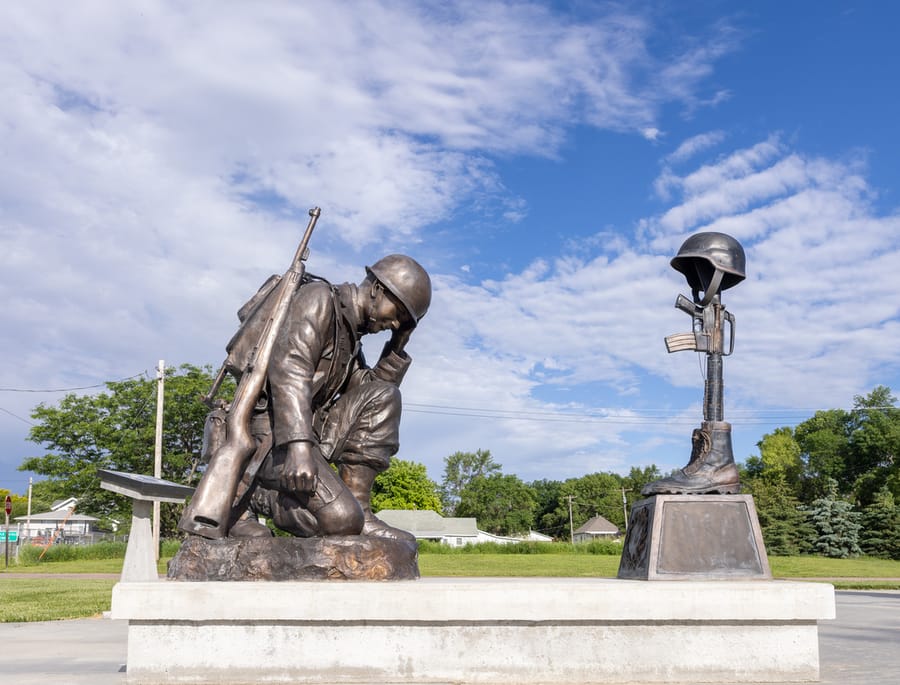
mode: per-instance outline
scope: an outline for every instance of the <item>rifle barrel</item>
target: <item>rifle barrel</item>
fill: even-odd
[[[309,210],[310,219],[307,228],[294,256],[291,269],[296,270],[300,263],[306,259],[308,255],[308,245],[316,223],[321,213],[320,207],[314,207]]]

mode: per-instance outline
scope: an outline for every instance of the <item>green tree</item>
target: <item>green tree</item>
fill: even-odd
[[[371,503],[374,512],[384,509],[431,510],[442,513],[441,500],[437,486],[428,476],[426,468],[423,464],[394,458],[388,469],[377,476],[373,484]]]
[[[478,449],[475,453],[467,452],[457,452],[444,458],[445,465],[443,478],[441,486],[441,494],[444,511],[451,515],[455,515],[456,507],[460,500],[462,492],[474,478],[499,474],[502,466],[494,461],[489,450]]]
[[[885,558],[900,559],[900,507],[897,506],[893,495],[887,486],[883,486],[875,495],[873,502],[863,509],[862,528],[860,539],[860,547],[865,554]]]
[[[57,498],[45,496],[46,485],[40,481],[33,484],[32,492],[31,513],[39,513],[49,511],[53,502]],[[6,496],[9,495],[11,499],[12,511],[10,517],[11,524],[15,517],[26,516],[28,512],[28,497],[27,492],[22,495],[18,495],[7,489],[0,488],[0,501],[5,501]]]
[[[625,526],[625,510],[622,499],[626,481],[619,474],[609,473],[595,473],[576,478],[568,479],[562,483],[556,508],[544,517],[548,526],[564,532],[559,536],[568,539],[570,534],[569,515],[569,503],[571,498],[573,530],[577,528],[596,515],[601,515],[624,531]]]
[[[839,482],[842,492],[849,492],[849,486],[844,477],[850,450],[851,414],[841,409],[816,411],[814,416],[798,425],[794,431],[794,437],[800,447],[804,466],[805,478],[802,499],[808,502],[825,494],[829,478]]]
[[[886,386],[878,386],[868,396],[854,396],[854,409],[851,415],[849,442],[849,454],[845,464],[844,480],[851,485],[857,502],[864,506],[872,502],[876,494],[884,483],[896,484],[896,477],[900,470],[900,410],[894,406],[897,400]]]
[[[533,524],[535,510],[537,506],[537,499],[534,490],[516,476],[494,473],[486,476],[478,475],[471,479],[461,492],[455,515],[462,517],[475,517],[479,528],[496,535],[513,535],[528,532]]]
[[[30,432],[29,440],[43,446],[47,453],[25,459],[18,469],[47,476],[44,496],[53,499],[77,497],[79,511],[105,519],[114,518],[124,522],[130,521],[130,502],[125,498],[100,488],[97,468],[103,468],[140,474],[152,474],[154,458],[157,382],[153,377],[107,383],[107,391],[92,395],[67,394],[54,406],[39,404],[31,414],[37,422]],[[195,485],[199,478],[197,471],[207,408],[198,399],[212,383],[212,369],[183,365],[178,369],[166,368],[163,421],[162,478],[176,482]],[[161,532],[163,536],[175,534],[180,506],[163,504],[161,508]],[[233,392],[233,384],[227,384],[225,392]]]
[[[753,496],[767,552],[773,555],[794,555],[812,551],[815,530],[810,523],[808,513],[804,511],[800,502],[795,496],[793,490],[786,482],[782,472],[777,471],[766,476],[757,476],[743,481],[744,489]]]
[[[646,485],[663,477],[657,465],[653,464],[645,468],[631,467],[629,474],[622,480],[622,485],[627,491],[631,493],[628,497],[629,502],[641,498],[641,490]]]
[[[803,469],[803,463],[800,446],[794,437],[793,430],[789,427],[781,427],[766,435],[757,443],[763,466],[768,473],[781,475],[786,485],[790,486],[796,493],[799,489],[800,481]]]
[[[826,492],[824,496],[815,500],[809,509],[810,516],[816,535],[814,550],[827,557],[840,558],[854,557],[860,555],[859,538],[861,513],[853,511],[851,504],[839,497],[837,481],[829,479],[826,485]]]
[[[562,481],[542,479],[531,482],[530,486],[535,493],[537,504],[534,517],[534,528],[540,532],[556,538],[560,538],[568,535],[568,526],[563,527],[557,520],[555,512],[560,502]]]

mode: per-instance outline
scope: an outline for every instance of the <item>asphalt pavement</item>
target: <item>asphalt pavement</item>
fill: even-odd
[[[125,685],[127,622],[102,618],[32,623],[0,623],[0,673],[3,683],[15,685]],[[819,622],[821,684],[829,685],[899,685],[900,679],[900,591],[837,591],[836,596],[837,620]]]

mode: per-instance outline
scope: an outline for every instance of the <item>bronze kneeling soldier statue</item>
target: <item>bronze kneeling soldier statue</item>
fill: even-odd
[[[205,452],[210,455],[209,465],[178,526],[184,531],[208,538],[270,536],[270,529],[257,520],[260,515],[271,519],[277,527],[296,536],[367,535],[413,540],[411,535],[382,523],[370,510],[371,489],[376,475],[388,468],[391,457],[398,451],[401,398],[399,386],[412,360],[404,350],[411,335],[431,303],[431,283],[427,272],[413,259],[404,255],[389,255],[367,268],[366,278],[358,284],[333,285],[320,278],[307,276],[303,267],[308,239],[318,215],[316,209],[290,270],[281,278],[272,277],[239,312],[242,326],[227,347],[229,356],[208,399],[212,399],[226,369],[239,378],[237,391],[230,405],[218,400],[208,420]],[[368,367],[360,346],[361,336],[390,329],[392,334],[375,366]]]

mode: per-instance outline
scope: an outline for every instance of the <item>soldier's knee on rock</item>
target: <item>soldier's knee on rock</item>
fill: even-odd
[[[321,535],[358,535],[362,531],[365,521],[363,509],[354,496],[348,490],[344,490],[338,497],[315,512]]]

